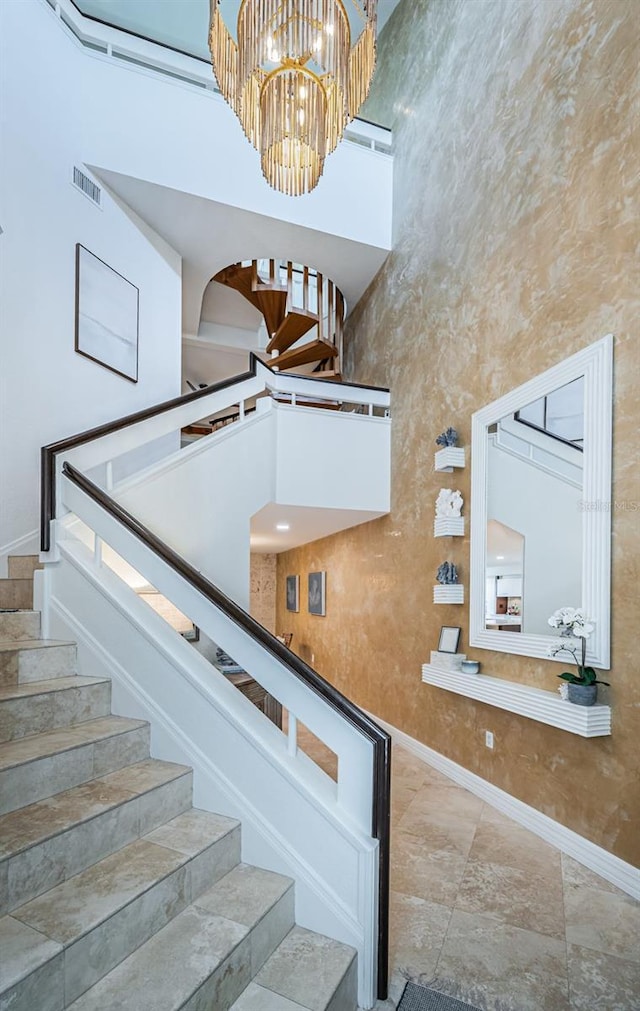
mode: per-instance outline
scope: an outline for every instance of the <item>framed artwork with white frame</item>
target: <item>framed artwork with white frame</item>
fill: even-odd
[[[76,249],[75,336],[75,348],[76,352],[134,383],[138,382],[139,294],[138,288],[90,251],[78,243]]]

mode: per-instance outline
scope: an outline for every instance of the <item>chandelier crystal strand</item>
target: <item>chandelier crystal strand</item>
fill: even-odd
[[[269,184],[287,194],[300,195],[314,188],[322,174],[325,156],[335,149],[348,122],[355,116],[368,91],[375,60],[375,32],[377,0],[241,0],[237,21],[237,44],[220,13],[220,0],[211,0],[210,46],[214,70],[222,93],[237,114],[248,140],[260,151],[262,170]]]

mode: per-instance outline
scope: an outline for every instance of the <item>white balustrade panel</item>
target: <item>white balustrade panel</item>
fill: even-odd
[[[78,640],[82,673],[107,673],[113,680],[114,711],[152,720],[152,751],[155,756],[192,765],[195,771],[195,805],[243,819],[243,859],[292,875],[297,881],[296,916],[299,923],[354,944],[359,953],[359,1005],[370,1008],[374,1003],[378,844],[371,836],[373,770],[372,744],[244,630],[212,604],[72,482],[62,478],[63,505],[232,656],[338,756],[338,781],[335,785],[306,755],[291,747],[286,735],[267,719],[110,569],[100,562],[100,555],[73,536],[66,521],[58,521],[59,563],[46,567],[46,623],[49,634]]]

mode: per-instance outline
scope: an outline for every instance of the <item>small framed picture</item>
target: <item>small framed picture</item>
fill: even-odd
[[[293,612],[299,612],[299,575],[291,575],[286,577],[286,610]]]
[[[326,571],[312,572],[308,574],[308,612],[313,615],[326,616]]]
[[[439,640],[438,651],[442,652],[455,654],[457,652],[461,633],[461,627],[456,627],[442,626]]]

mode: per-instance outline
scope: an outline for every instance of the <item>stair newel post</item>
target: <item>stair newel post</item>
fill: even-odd
[[[239,407],[239,421],[243,421],[245,417],[245,403],[244,399],[240,399],[238,407]]]

